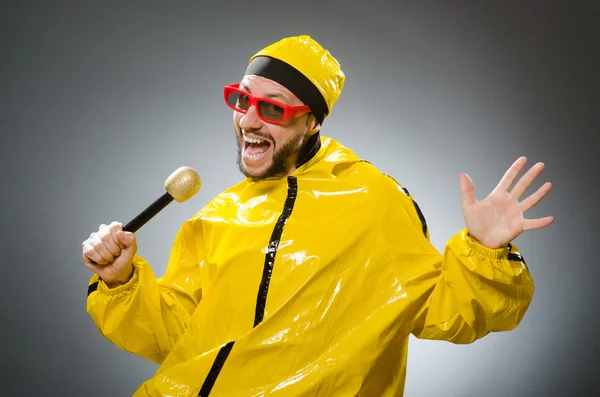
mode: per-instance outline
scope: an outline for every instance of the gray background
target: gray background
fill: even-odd
[[[115,2],[3,1],[0,10],[0,122],[2,157],[2,285],[2,372],[2,396],[128,396],[158,367],[115,348],[100,336],[85,310],[86,286],[91,274],[81,262],[81,242],[103,222],[128,221],[164,192],[162,186],[169,173],[184,164],[197,169],[203,180],[202,191],[187,203],[172,205],[138,232],[139,252],[149,260],[157,274],[163,274],[174,235],[181,224],[220,191],[239,181],[230,109],[222,102],[222,86],[240,80],[248,58],[262,47],[289,35],[308,34],[326,46],[340,62],[347,76],[345,90],[323,130],[408,187],[428,218],[433,243],[439,250],[463,225],[458,173],[465,170],[473,177],[480,200],[490,191],[518,155],[548,164],[536,188],[548,179],[554,183],[553,191],[529,216],[555,215],[556,221],[550,228],[524,234],[517,240],[538,287],[529,311],[516,331],[491,335],[467,347],[411,338],[405,396],[504,396],[593,395],[598,392],[598,257],[598,141],[599,121],[598,1],[421,2],[283,1],[207,2],[175,1]]]

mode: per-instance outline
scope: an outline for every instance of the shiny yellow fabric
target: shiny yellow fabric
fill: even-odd
[[[409,334],[419,338],[444,340],[460,344],[469,343],[493,331],[505,331],[517,327],[532,298],[534,286],[525,263],[521,261],[516,247],[492,250],[472,242],[464,229],[449,240],[442,255],[430,243],[411,197],[393,180],[332,139],[323,137],[320,151],[289,178],[272,179],[255,183],[247,179],[214,198],[206,207],[184,223],[176,237],[165,276],[156,280],[149,263],[136,255],[134,276],[128,284],[109,290],[103,282],[88,296],[87,309],[101,332],[118,347],[161,364],[155,376],[141,385],[135,396],[197,396],[221,348],[229,342],[235,342],[212,387],[211,396],[401,396],[404,385]],[[274,226],[281,215],[288,195],[290,179],[297,181],[297,194],[277,247],[262,322],[254,327],[257,299]],[[99,281],[95,275],[89,283]]]
[[[338,61],[324,48],[317,42],[308,35],[303,35],[285,38],[262,49],[250,58],[250,62],[255,58],[259,56],[268,56],[287,63],[299,71],[313,83],[324,97],[329,110],[328,116],[342,92],[345,81],[345,76]]]

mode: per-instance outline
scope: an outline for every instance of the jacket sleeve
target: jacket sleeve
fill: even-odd
[[[164,277],[156,279],[150,266],[145,259],[139,256],[133,257],[134,272],[132,278],[127,284],[111,289],[95,274],[91,279],[88,287],[87,310],[99,331],[109,340],[120,348],[160,364],[184,332],[191,316],[202,298],[201,269],[201,262],[203,258],[201,223],[188,220],[182,225],[175,238]]]
[[[491,249],[472,241],[465,228],[447,241],[443,254],[439,253],[429,241],[429,233],[424,217],[415,201],[405,188],[398,186],[400,193],[400,207],[395,211],[396,227],[390,248],[402,285],[411,301],[410,319],[411,333],[419,339],[443,340],[458,344],[468,344],[492,332],[507,331],[517,327],[529,306],[534,292],[534,284],[526,264],[515,245],[510,244],[500,249]]]

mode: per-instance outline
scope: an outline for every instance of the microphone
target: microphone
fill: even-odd
[[[201,186],[201,181],[199,175],[193,168],[183,166],[179,168],[170,175],[165,182],[165,193],[131,221],[124,226],[123,231],[135,232],[144,225],[174,200],[178,202],[185,202],[195,195],[199,190]]]

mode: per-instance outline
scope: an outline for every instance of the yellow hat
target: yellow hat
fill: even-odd
[[[341,93],[345,82],[345,76],[338,62],[331,54],[312,38],[306,35],[285,38],[264,48],[250,58],[246,75],[252,74],[265,76],[278,82],[294,93],[298,98],[311,107],[317,118],[321,122],[328,116]]]

